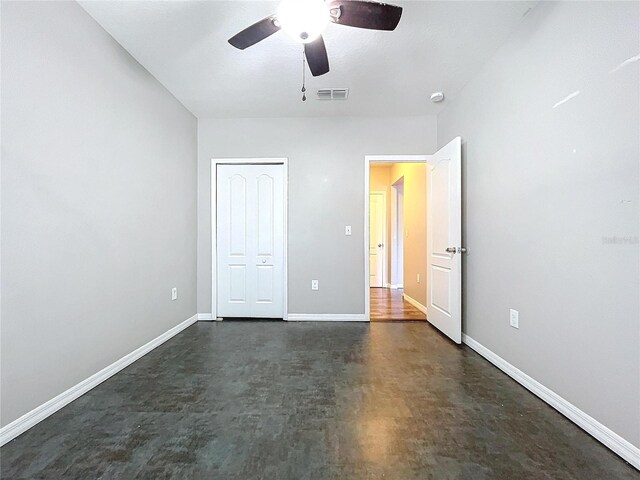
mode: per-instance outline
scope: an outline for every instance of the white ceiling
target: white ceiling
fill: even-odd
[[[316,79],[307,73],[308,101],[301,103],[302,47],[281,31],[244,51],[231,47],[226,40],[252,23],[276,11],[277,1],[100,1],[82,0],[81,4],[111,35],[198,117],[262,117],[375,115],[394,116],[436,114],[446,103],[435,105],[429,101],[430,93],[442,90],[450,101],[509,36],[536,1],[467,1],[461,2],[389,1],[404,7],[403,16],[395,32],[378,32],[330,24],[324,35],[332,71]],[[351,92],[347,101],[315,101],[315,88],[348,87]]]

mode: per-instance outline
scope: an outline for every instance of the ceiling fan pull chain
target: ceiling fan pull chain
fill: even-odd
[[[305,70],[305,52],[303,47],[303,53],[302,60],[303,58],[302,67],[302,80],[303,78],[301,91],[302,93],[302,102],[306,101],[306,89],[305,85],[306,81]]]

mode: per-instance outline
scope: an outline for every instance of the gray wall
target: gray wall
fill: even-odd
[[[522,26],[438,118],[438,141],[441,146],[458,134],[464,139],[464,241],[471,254],[465,257],[464,332],[639,447],[640,431],[639,182],[639,64],[637,60],[617,69],[623,61],[639,54],[639,3],[542,2],[524,20]],[[509,307],[520,311],[520,330],[509,327]],[[580,94],[560,105],[555,105],[577,90]]]
[[[77,3],[2,2],[2,63],[1,290],[1,425],[7,424],[195,314],[196,310],[196,206],[197,120],[101,28]],[[170,302],[170,289],[175,286],[179,288],[179,300]]]
[[[214,119],[199,119],[198,218],[198,312],[211,313],[211,268],[210,165],[211,157],[289,157],[289,200],[288,277],[289,313],[364,313],[363,217],[364,213],[364,155],[369,154],[418,154],[433,153],[436,142],[435,117],[375,118],[348,118]],[[311,291],[311,279],[319,279],[319,291]],[[344,236],[344,225],[352,225],[352,237]]]

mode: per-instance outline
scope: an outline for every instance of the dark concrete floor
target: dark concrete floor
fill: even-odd
[[[167,479],[380,479],[509,479],[560,479],[585,480],[639,479],[640,473],[466,347],[456,347],[425,323],[347,323],[222,322],[198,323],[0,449],[2,478],[57,479],[132,478]]]

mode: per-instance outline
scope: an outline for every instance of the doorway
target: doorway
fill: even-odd
[[[372,316],[372,297],[370,283],[370,217],[370,203],[369,194],[374,178],[372,174],[373,168],[388,163],[404,164],[412,162],[424,165],[424,180],[425,200],[418,202],[407,201],[409,191],[406,174],[404,179],[403,198],[403,290],[402,298],[424,313],[428,322],[438,329],[456,343],[460,344],[462,340],[462,256],[467,250],[462,245],[462,200],[461,196],[462,148],[462,137],[456,137],[431,155],[366,155],[364,159],[365,186],[364,223],[365,269],[364,273],[365,289],[365,317],[370,320],[378,320]],[[424,210],[420,215],[424,223],[425,246],[418,247],[425,255],[424,261],[407,261],[409,246],[407,239],[416,234],[416,229],[409,225],[409,204],[412,209],[417,206],[424,206]],[[426,303],[421,303],[407,294],[408,282],[414,278],[408,268],[415,268],[426,270],[416,272],[416,283],[421,285],[416,291],[421,295],[426,293]]]
[[[401,176],[396,182],[391,185],[392,196],[391,199],[391,242],[390,246],[391,252],[391,273],[390,288],[395,289],[403,289],[404,271],[404,176]]]
[[[287,159],[213,159],[212,164],[212,306],[215,318],[238,318],[287,319],[286,245],[287,229]]]
[[[370,321],[424,321],[426,308],[426,204],[426,161],[411,161],[405,162],[385,161],[371,165],[369,175],[369,279],[368,283],[370,315]]]

